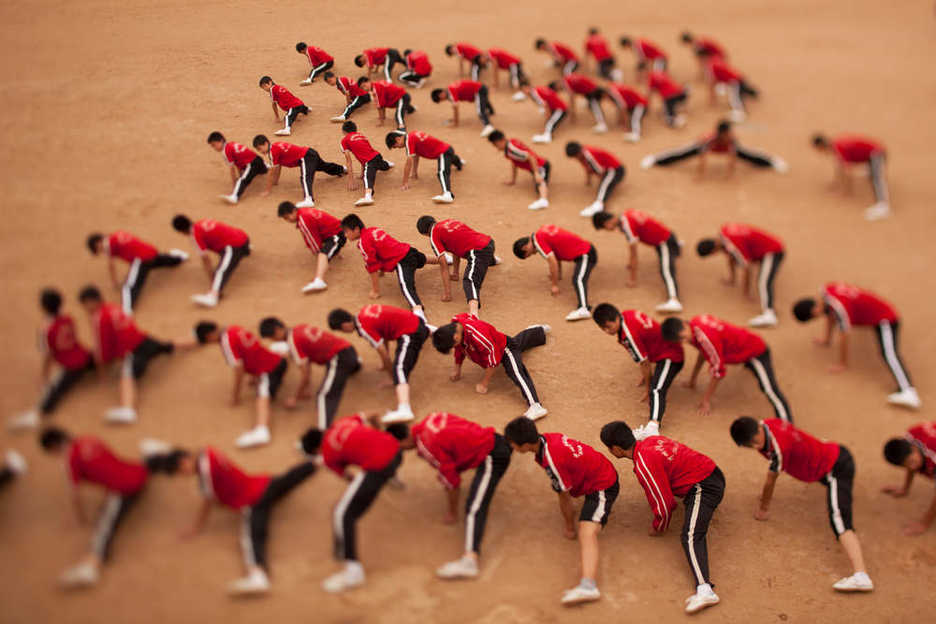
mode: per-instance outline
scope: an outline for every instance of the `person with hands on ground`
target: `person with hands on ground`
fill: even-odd
[[[575,266],[572,277],[572,282],[578,301],[578,307],[566,316],[566,321],[577,321],[591,318],[591,307],[588,303],[587,288],[589,277],[597,261],[597,251],[592,243],[574,234],[555,225],[544,225],[528,237],[517,239],[513,246],[513,254],[522,261],[537,252],[546,260],[549,268],[550,290],[552,296],[556,296],[560,293],[559,284],[562,276],[561,261],[573,262]]]
[[[301,100],[284,87],[275,83],[270,76],[262,76],[259,83],[260,88],[271,95],[272,107],[276,121],[280,121],[279,108],[283,111],[284,128],[277,130],[274,134],[278,136],[289,136],[293,125],[300,115],[308,115],[309,109]]]
[[[313,208],[299,208],[290,202],[281,202],[277,209],[277,216],[286,222],[293,223],[300,232],[307,247],[317,258],[315,278],[301,289],[303,293],[319,292],[327,289],[327,284],[324,280],[330,262],[340,251],[347,242],[339,220],[326,212]]]
[[[717,125],[714,133],[707,134],[696,141],[687,145],[644,157],[641,161],[641,168],[646,169],[656,166],[664,167],[695,156],[699,157],[697,175],[700,179],[705,175],[708,153],[724,155],[728,157],[726,172],[727,177],[733,176],[737,160],[741,159],[758,168],[771,168],[780,173],[786,173],[789,169],[787,163],[779,157],[742,146],[735,135],[730,121],[722,120]]]
[[[595,201],[580,212],[582,217],[590,217],[605,210],[605,204],[620,182],[625,178],[626,170],[620,160],[609,152],[600,148],[581,144],[575,141],[569,141],[565,147],[565,152],[568,157],[577,160],[583,166],[585,173],[585,186],[590,186],[593,175],[600,179]]]
[[[909,492],[915,476],[919,474],[930,479],[936,478],[936,421],[914,425],[900,438],[891,438],[884,446],[884,456],[887,462],[905,469],[905,480],[900,486],[885,486],[882,491],[896,498],[905,497]],[[920,535],[926,532],[936,519],[936,495],[934,495],[929,507],[920,520],[912,521],[904,526],[903,533],[908,536]]]
[[[348,120],[352,112],[360,108],[371,101],[371,96],[369,92],[358,85],[368,79],[366,76],[362,76],[356,81],[347,76],[337,76],[331,72],[325,72],[324,77],[324,81],[328,84],[335,87],[346,98],[346,106],[342,113],[329,119],[334,123],[342,123]]]
[[[471,102],[475,104],[476,111],[483,127],[480,135],[482,138],[487,137],[495,130],[490,121],[490,116],[494,114],[494,109],[490,103],[488,86],[474,80],[460,80],[450,84],[446,89],[436,88],[431,93],[431,100],[437,104],[446,100],[451,103],[453,116],[451,120],[447,120],[443,123],[451,124],[452,127],[459,127],[459,102]]]
[[[346,163],[345,169],[348,175],[348,191],[355,191],[357,186],[353,171],[352,155],[358,160],[362,168],[360,179],[363,179],[365,196],[355,202],[355,206],[365,206],[374,204],[375,184],[377,171],[387,171],[395,165],[391,162],[384,160],[380,153],[373,148],[366,136],[359,132],[355,123],[351,121],[345,121],[341,128],[344,135],[340,143],[341,150],[345,157]]]
[[[549,206],[548,195],[548,186],[551,164],[517,139],[508,139],[500,130],[494,130],[487,137],[491,144],[497,149],[502,152],[511,165],[511,178],[503,183],[506,185],[511,186],[516,184],[517,170],[522,169],[530,172],[539,198],[527,207],[531,210],[540,210]]]
[[[453,166],[460,172],[464,163],[455,152],[451,145],[422,131],[415,131],[407,132],[398,130],[386,134],[385,141],[388,149],[404,149],[406,156],[406,162],[403,173],[402,190],[408,190],[410,186],[410,180],[418,179],[418,167],[420,158],[436,160],[436,172],[442,192],[438,195],[432,197],[432,201],[436,203],[452,203],[454,199],[451,182],[451,170]]]
[[[222,133],[215,131],[208,136],[207,143],[215,150],[223,153],[225,163],[229,165],[230,177],[234,185],[232,192],[228,195],[221,195],[220,198],[231,204],[236,204],[254,178],[258,175],[266,175],[268,168],[262,157],[258,155],[255,151],[244,145],[233,141],[227,141]]]
[[[865,210],[865,218],[872,221],[888,217],[891,213],[888,188],[885,174],[886,150],[880,142],[867,137],[856,135],[842,135],[831,139],[820,133],[813,135],[812,144],[820,152],[830,153],[836,160],[836,185],[841,186],[845,193],[851,193],[851,178],[847,169],[852,166],[867,165],[868,171],[876,203]]]
[[[249,236],[243,230],[213,219],[202,219],[193,223],[187,216],[179,214],[172,219],[172,228],[182,234],[191,235],[202,260],[202,264],[211,282],[211,289],[209,293],[192,295],[191,300],[198,305],[205,307],[216,307],[221,297],[222,291],[242,259],[251,254]],[[219,260],[215,267],[212,263],[208,251],[218,254]]]
[[[269,157],[271,170],[264,191],[260,194],[267,197],[270,193],[273,185],[278,184],[282,167],[299,168],[300,180],[304,195],[303,199],[295,205],[301,208],[314,206],[314,179],[316,171],[322,171],[333,177],[339,177],[345,174],[348,170],[342,165],[322,159],[315,149],[283,142],[270,143],[265,135],[257,135],[253,140],[254,147],[261,153]]]
[[[300,42],[295,45],[297,53],[306,57],[309,62],[311,68],[310,73],[306,79],[300,82],[300,86],[306,86],[311,85],[319,74],[322,74],[332,68],[334,64],[334,58],[324,50],[314,45],[308,45],[304,42]]]

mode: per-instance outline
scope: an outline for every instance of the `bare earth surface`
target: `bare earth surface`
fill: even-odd
[[[836,596],[830,584],[851,570],[828,528],[823,487],[781,479],[769,523],[751,517],[767,463],[734,447],[727,426],[739,414],[772,415],[749,372],[731,369],[704,421],[694,411],[699,394],[674,385],[662,431],[716,459],[729,484],[708,536],[712,572],[722,603],[699,619],[732,622],[924,622],[933,618],[936,529],[918,538],[903,538],[899,528],[929,504],[933,485],[920,482],[908,498],[895,502],[879,491],[902,476],[880,456],[883,439],[933,415],[886,407],[892,385],[871,332],[855,332],[850,371],[834,377],[826,372],[834,355],[811,345],[820,326],[798,326],[788,313],[793,300],[836,278],[864,286],[894,301],[903,315],[902,352],[927,407],[936,402],[932,294],[933,179],[934,15],[928,2],[707,0],[693,3],[425,2],[131,2],[37,0],[0,4],[2,59],[0,181],[3,191],[0,411],[4,417],[31,405],[37,392],[36,293],[45,284],[62,288],[86,342],[91,335],[73,296],[87,282],[107,286],[105,261],[88,257],[83,238],[92,230],[128,229],[164,248],[190,245],[168,225],[175,212],[228,221],[249,231],[256,252],[240,266],[218,310],[204,314],[187,299],[207,286],[197,261],[152,275],[136,314],[142,327],[160,337],[184,336],[201,317],[253,327],[265,315],[321,324],[333,305],[356,310],[366,302],[367,278],[356,250],[348,247],[331,268],[328,293],[304,298],[299,292],[315,265],[295,230],[274,218],[278,201],[301,199],[295,171],[286,171],[272,198],[259,198],[260,181],[235,208],[214,198],[230,190],[228,172],[204,139],[215,128],[237,142],[278,129],[256,80],[265,73],[294,90],[312,109],[291,138],[337,161],[340,130],[327,119],[341,110],[342,96],[322,82],[299,90],[307,65],[292,47],[302,39],[333,52],[341,74],[360,75],[350,59],[366,46],[426,49],[437,68],[427,87],[444,86],[456,77],[455,63],[441,52],[445,43],[462,40],[519,52],[537,84],[556,76],[531,46],[537,35],[581,45],[587,26],[600,25],[609,37],[646,35],[670,51],[674,76],[693,85],[687,128],[670,131],[653,111],[640,145],[625,144],[618,132],[596,137],[586,110],[541,152],[553,162],[552,206],[536,214],[525,208],[535,197],[523,172],[516,188],[503,187],[509,166],[484,139],[468,105],[456,130],[441,125],[450,110],[430,103],[428,88],[416,92],[410,126],[449,140],[470,164],[453,179],[458,203],[437,209],[428,200],[438,189],[429,166],[408,192],[399,190],[400,168],[378,176],[376,206],[358,211],[366,221],[427,249],[414,227],[419,215],[454,216],[494,236],[505,264],[488,272],[483,316],[506,332],[544,321],[556,329],[547,345],[525,358],[550,414],[540,425],[600,447],[598,428],[613,417],[644,423],[637,371],[624,350],[591,322],[565,323],[575,298],[567,282],[557,300],[549,296],[545,262],[514,260],[509,245],[545,222],[567,227],[596,242],[601,258],[592,278],[592,299],[649,311],[663,297],[654,254],[642,248],[639,288],[624,288],[624,237],[596,233],[577,212],[594,199],[578,166],[561,149],[572,138],[610,148],[624,159],[629,173],[609,208],[638,208],[659,217],[691,245],[727,219],[755,223],[782,236],[789,250],[777,284],[782,326],[764,333],[799,426],[847,445],[856,457],[855,520],[876,589],[872,595]],[[578,582],[578,544],[564,539],[555,496],[531,456],[515,456],[491,508],[479,581],[440,583],[432,571],[461,552],[463,526],[443,526],[444,497],[430,468],[412,455],[402,465],[406,491],[385,490],[360,525],[361,549],[369,580],[365,588],[340,597],[325,595],[318,583],[337,568],[330,557],[330,513],[345,484],[329,472],[316,475],[279,507],[271,526],[272,596],[256,601],[230,601],[224,584],[241,574],[237,515],[217,509],[202,536],[184,543],[177,535],[191,521],[199,497],[193,481],[158,478],[125,523],[98,589],[65,596],[54,587],[57,574],[85,552],[90,534],[70,516],[61,464],[40,454],[32,436],[1,433],[0,448],[20,448],[32,465],[27,477],[3,491],[0,503],[0,622],[455,622],[679,621],[692,583],[678,538],[681,510],[666,538],[646,537],[651,513],[627,461],[618,462],[623,488],[601,541],[600,602],[572,610],[559,607],[560,592]],[[311,403],[291,412],[276,406],[273,445],[253,452],[236,451],[232,440],[252,421],[251,403],[228,407],[230,374],[217,347],[158,360],[143,381],[138,425],[118,429],[102,424],[103,411],[116,400],[116,381],[108,375],[84,385],[65,401],[56,419],[73,431],[101,435],[124,455],[135,456],[140,438],[151,435],[192,447],[213,443],[250,470],[280,472],[297,460],[292,441],[314,420]],[[718,38],[763,94],[738,132],[743,143],[782,155],[792,166],[785,176],[740,165],[730,181],[714,157],[709,177],[697,182],[692,166],[642,172],[639,158],[706,133],[724,111],[709,107],[689,52],[676,42],[684,27]],[[829,190],[833,165],[810,148],[809,135],[818,130],[866,132],[887,144],[894,218],[873,225],[861,217],[872,199],[866,179],[856,179],[851,198]],[[412,379],[417,414],[443,409],[499,428],[525,409],[516,388],[499,372],[487,397],[474,394],[475,367],[456,385],[447,380],[451,361],[427,347]],[[740,324],[757,313],[757,305],[721,284],[723,261],[703,262],[688,248],[678,270],[687,315],[708,312]],[[342,412],[393,407],[392,389],[377,389],[376,354],[354,337],[367,365],[346,392]],[[495,125],[527,142],[543,123],[530,103],[513,103],[504,87],[494,91]],[[459,284],[452,303],[444,303],[434,267],[417,276],[430,320],[438,325],[465,308]],[[343,180],[321,179],[316,188],[318,206],[341,217],[354,209]],[[401,152],[387,153],[371,107],[355,116],[362,129],[389,159],[402,163]],[[389,276],[382,281],[383,303],[404,305]],[[633,55],[615,47],[627,80],[633,80]],[[280,398],[297,384],[293,370]]]

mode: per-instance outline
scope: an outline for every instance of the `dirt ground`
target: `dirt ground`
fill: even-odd
[[[38,390],[34,328],[40,323],[35,294],[45,284],[62,288],[86,342],[91,336],[73,295],[87,282],[107,286],[105,261],[89,257],[83,241],[91,230],[129,229],[163,248],[190,245],[168,226],[174,213],[223,219],[249,231],[255,253],[240,266],[218,310],[201,312],[187,298],[207,286],[197,261],[152,275],[137,311],[138,324],[159,337],[183,336],[202,317],[248,326],[271,312],[291,322],[323,323],[331,306],[357,309],[367,301],[367,276],[353,247],[332,265],[327,294],[300,295],[315,267],[297,232],[274,217],[277,203],[301,198],[295,171],[286,171],[272,197],[260,198],[258,181],[236,208],[215,199],[230,189],[228,172],[204,139],[215,128],[237,142],[278,129],[256,80],[267,73],[302,97],[312,110],[290,139],[338,160],[340,95],[322,82],[300,90],[307,64],[292,48],[301,39],[333,52],[339,73],[358,76],[351,57],[366,46],[387,45],[427,50],[436,68],[427,88],[416,92],[410,126],[449,140],[470,164],[453,178],[457,203],[437,208],[428,201],[438,190],[429,166],[407,192],[400,191],[400,169],[378,175],[376,206],[356,211],[401,239],[429,248],[414,227],[420,214],[457,217],[494,236],[505,263],[488,273],[483,316],[506,332],[544,321],[555,328],[548,344],[525,358],[549,413],[540,429],[562,432],[600,448],[599,427],[614,418],[645,422],[636,369],[625,351],[591,322],[565,323],[575,299],[567,282],[557,300],[549,296],[545,262],[514,260],[510,243],[544,223],[556,223],[596,241],[601,259],[591,281],[591,299],[649,311],[663,297],[654,254],[642,249],[639,288],[624,288],[624,238],[596,232],[577,212],[594,198],[577,164],[564,157],[563,143],[572,138],[610,148],[629,168],[610,209],[638,208],[659,217],[691,245],[729,219],[754,223],[782,236],[789,250],[777,284],[782,325],[763,334],[773,350],[777,374],[800,427],[849,446],[858,462],[854,515],[876,590],[871,595],[837,596],[830,584],[851,570],[828,528],[823,487],[781,479],[769,523],[751,517],[767,463],[731,443],[727,425],[738,415],[772,416],[750,373],[732,369],[715,396],[713,415],[703,421],[694,412],[698,394],[677,385],[671,392],[663,432],[713,457],[726,473],[728,490],[708,535],[712,575],[723,603],[698,618],[726,622],[922,622],[933,616],[936,529],[918,538],[903,538],[899,528],[929,505],[933,485],[921,482],[906,500],[894,501],[879,491],[902,476],[881,459],[882,440],[932,416],[936,339],[925,323],[931,322],[934,220],[932,187],[934,15],[930,2],[707,0],[697,2],[609,3],[510,2],[314,2],[37,1],[0,4],[3,221],[0,250],[5,304],[0,312],[0,415],[30,407]],[[442,583],[434,577],[435,566],[460,554],[463,526],[443,526],[444,496],[427,464],[410,455],[401,469],[406,491],[385,491],[361,523],[361,552],[369,583],[346,596],[327,596],[318,583],[337,568],[330,556],[330,512],[345,484],[329,472],[318,474],[279,507],[271,526],[272,595],[257,601],[231,601],[224,584],[241,574],[236,514],[217,509],[201,537],[183,543],[177,535],[193,518],[198,499],[195,483],[157,477],[122,529],[99,588],[67,596],[54,586],[58,573],[85,552],[90,532],[71,518],[61,464],[40,454],[32,436],[1,433],[0,448],[19,448],[31,463],[29,475],[1,493],[0,622],[306,621],[336,623],[449,622],[681,621],[692,583],[678,538],[681,510],[666,538],[645,535],[651,513],[627,461],[619,461],[622,491],[601,541],[600,602],[572,610],[559,607],[560,592],[578,582],[578,545],[563,538],[555,496],[530,456],[515,456],[494,500],[485,537],[482,575],[476,582]],[[429,90],[455,79],[456,64],[441,49],[457,39],[516,51],[537,84],[556,77],[531,44],[540,35],[579,45],[592,24],[610,36],[645,35],[669,50],[674,77],[693,84],[687,128],[670,131],[653,111],[640,144],[624,144],[619,132],[592,136],[586,110],[540,153],[552,160],[551,208],[534,214],[525,207],[535,198],[523,173],[516,188],[503,187],[509,166],[478,133],[480,126],[467,105],[459,129],[442,126],[449,107],[431,104]],[[280,472],[297,460],[292,441],[313,421],[313,405],[274,410],[274,443],[260,451],[237,451],[232,442],[253,418],[250,403],[228,407],[230,372],[215,346],[156,362],[142,384],[139,424],[124,429],[105,426],[102,412],[116,400],[116,381],[108,375],[79,387],[55,417],[72,431],[100,435],[125,455],[135,456],[140,438],[154,436],[192,447],[211,443],[251,470]],[[684,27],[724,42],[734,61],[764,93],[737,132],[744,143],[782,155],[792,166],[787,176],[740,165],[730,181],[714,158],[709,176],[698,182],[691,166],[643,172],[640,157],[699,137],[724,113],[709,106],[690,54],[676,39]],[[788,307],[832,279],[872,288],[896,304],[903,315],[902,352],[928,409],[913,414],[884,404],[892,385],[871,332],[855,332],[850,371],[834,377],[826,372],[833,356],[810,342],[821,328],[794,324]],[[498,372],[488,396],[474,394],[472,365],[458,385],[447,381],[451,361],[427,347],[412,379],[415,412],[446,410],[499,428],[525,409],[517,390]],[[850,197],[829,190],[833,164],[810,149],[809,136],[818,130],[864,132],[886,143],[894,218],[874,224],[861,218],[871,199],[870,184],[859,178]],[[678,267],[686,314],[711,313],[740,324],[758,312],[757,304],[720,284],[723,262],[703,262],[688,248]],[[393,390],[377,389],[376,354],[354,337],[368,367],[350,383],[341,411],[388,409]],[[495,125],[527,142],[543,123],[530,103],[513,103],[503,86],[494,92]],[[431,322],[442,323],[465,307],[458,284],[452,303],[444,303],[434,268],[417,276]],[[316,188],[318,206],[342,217],[357,197],[339,180],[321,179]],[[401,152],[387,153],[373,107],[354,116],[362,130],[389,159],[402,163]],[[385,277],[382,302],[403,305],[397,286]],[[633,55],[614,46],[627,80],[633,80]],[[294,370],[285,382],[281,398],[297,384]]]

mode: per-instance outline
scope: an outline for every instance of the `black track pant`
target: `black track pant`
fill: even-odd
[[[368,93],[364,95],[356,96],[351,101],[346,107],[342,113],[342,115],[345,119],[349,119],[352,112],[360,108],[371,101],[371,97]]]
[[[470,72],[470,77],[472,81],[479,81],[480,73],[483,68],[482,61],[482,57],[483,56],[479,55],[470,61],[471,64],[469,72]]]
[[[383,487],[395,474],[402,461],[401,450],[384,469],[377,471],[360,471],[350,484],[336,506],[333,513],[334,553],[337,560],[357,561],[356,534],[356,522],[369,508]]]
[[[624,179],[626,171],[624,166],[622,165],[614,169],[608,169],[604,174],[599,184],[595,201],[603,204],[611,195],[619,183]]]
[[[400,64],[406,67],[406,62],[400,53],[397,49],[389,48],[386,54],[384,66],[384,74],[386,80],[392,82],[392,74],[393,68],[396,64]]]
[[[681,535],[681,542],[697,585],[710,583],[706,536],[712,516],[724,496],[725,479],[721,470],[716,466],[712,473],[706,478],[690,487],[689,492],[684,496],[685,520]]]
[[[819,481],[827,487],[827,505],[830,521],[830,525],[837,539],[845,532],[854,529],[852,522],[852,490],[855,473],[855,465],[852,455],[846,447],[840,445],[839,455],[830,472]]]
[[[135,379],[141,379],[143,376],[150,362],[159,355],[164,354],[171,354],[174,350],[174,344],[171,342],[164,342],[147,335],[141,343],[129,354],[125,356],[123,366],[123,376],[131,376]]]
[[[293,107],[288,110],[285,116],[285,121],[284,130],[290,130],[292,125],[294,124],[300,114],[308,114],[309,110],[307,106],[303,105],[301,106]]]
[[[510,78],[510,85],[515,89],[519,89],[521,83],[528,80],[526,75],[522,67],[522,63],[516,63],[509,66],[508,70]]]
[[[353,346],[348,346],[333,356],[326,365],[324,375],[316,397],[316,403],[318,418],[318,428],[324,432],[334,421],[345,386],[349,378],[360,370],[361,366],[359,358]]]
[[[313,67],[310,72],[308,79],[310,82],[314,82],[317,76],[332,68],[334,65],[334,61],[327,61],[325,62]]]
[[[388,171],[390,167],[380,154],[379,154],[363,165],[363,176],[365,189],[373,192],[377,171]]]
[[[882,355],[896,382],[900,391],[904,391],[913,388],[911,379],[903,364],[898,351],[898,337],[899,321],[881,321],[875,329]]]
[[[39,404],[39,413],[44,416],[52,413],[60,401],[69,390],[89,372],[95,369],[94,359],[89,357],[88,362],[82,368],[74,369],[63,369],[58,373],[44,391]]]
[[[647,108],[639,104],[628,111],[629,117],[630,132],[639,137],[641,136],[642,128],[642,120]]]
[[[598,72],[601,77],[608,81],[614,80],[615,58],[607,58],[598,62]]]
[[[601,107],[601,100],[604,95],[604,91],[599,88],[584,96],[595,121],[597,125],[606,125],[606,123],[603,111]]]
[[[504,437],[496,433],[494,448],[477,468],[466,500],[465,515],[466,519],[465,532],[465,552],[473,552],[479,555],[487,518],[487,513],[497,485],[509,466],[512,449]]]
[[[680,94],[663,100],[665,122],[671,127],[675,125],[678,112],[677,108],[687,100],[687,94],[684,92]]]
[[[759,92],[743,80],[730,82],[727,87],[731,109],[745,112],[744,98],[749,97],[757,97]]]
[[[397,125],[397,129],[405,132],[406,128],[405,123],[405,116],[415,111],[411,103],[411,97],[409,93],[404,93],[396,103],[395,114],[395,120]]]
[[[92,552],[105,562],[108,558],[113,540],[120,525],[127,513],[136,502],[140,494],[139,492],[128,495],[111,492],[106,498],[92,538]]]
[[[408,70],[398,75],[398,80],[406,83],[411,86],[417,86],[424,79],[430,77],[427,75],[423,75],[419,74],[412,70]]]
[[[398,263],[395,269],[402,294],[412,308],[422,305],[415,286],[415,275],[416,271],[424,267],[426,263],[426,256],[421,252],[412,247],[407,253]]]
[[[215,270],[212,282],[212,291],[220,295],[224,287],[229,280],[238,265],[242,259],[250,254],[250,246],[249,241],[240,247],[227,246],[220,255],[219,262]]]
[[[887,184],[886,182],[884,169],[885,165],[885,155],[882,153],[874,153],[869,160],[869,166],[872,185],[875,196],[877,202],[889,202],[889,197]]]
[[[673,299],[678,299],[678,285],[676,277],[676,259],[681,255],[681,249],[675,234],[673,233],[668,239],[655,248],[658,255],[660,272],[666,289],[668,298]]]
[[[414,333],[402,335],[398,340],[393,365],[393,376],[395,385],[408,384],[408,377],[417,363],[419,354],[425,342],[431,334],[422,319],[418,328]]]
[[[475,96],[474,101],[477,113],[480,120],[484,126],[490,125],[490,121],[489,116],[494,114],[494,110],[489,99],[489,91],[487,85],[482,85]]]
[[[0,468],[0,488],[12,482],[16,476],[16,473],[8,467]]]
[[[543,134],[551,138],[553,133],[559,125],[567,116],[567,111],[557,109],[552,111],[545,124]]]
[[[333,176],[342,176],[345,172],[344,166],[336,163],[327,161],[322,159],[316,150],[310,148],[299,162],[300,170],[300,178],[304,195],[304,199],[310,200],[314,200],[313,189],[314,179],[316,171],[322,171],[327,174]]]
[[[758,290],[763,311],[774,310],[774,282],[781,263],[784,257],[784,252],[768,253],[761,259],[758,277]]]
[[[774,410],[777,418],[787,422],[793,422],[792,413],[785,397],[780,390],[776,381],[772,365],[769,347],[761,354],[745,362],[744,366],[754,374],[762,391],[766,395]]]
[[[685,146],[662,152],[655,157],[655,165],[662,166],[670,165],[685,159],[700,155],[703,151],[705,144],[704,142],[697,142]],[[736,155],[738,158],[758,167],[773,167],[774,163],[773,158],[769,155],[765,153],[738,145],[735,145]]]
[[[522,360],[521,354],[528,349],[544,345],[546,341],[546,333],[543,325],[535,325],[525,329],[512,337],[508,337],[506,347],[501,361],[507,375],[521,391],[529,406],[539,402],[538,395],[533,381]]]
[[[649,420],[661,424],[665,410],[667,393],[675,378],[682,369],[684,362],[676,362],[668,358],[658,361],[655,365],[654,371],[651,377],[648,393],[649,399]]]
[[[267,569],[268,564],[266,554],[269,518],[275,504],[314,473],[317,467],[313,462],[304,462],[293,467],[285,473],[275,477],[271,480],[261,497],[254,505],[245,509],[243,515],[241,538],[241,545],[245,564],[248,569],[255,566]]]
[[[570,59],[561,64],[561,71],[563,76],[565,76],[575,72],[579,66],[578,61]]]
[[[572,284],[577,296],[579,307],[591,309],[588,304],[587,291],[588,281],[591,273],[594,267],[597,263],[597,252],[593,244],[588,253],[576,258],[574,262],[575,266],[572,277]]]
[[[451,146],[445,152],[441,154],[437,160],[437,174],[443,194],[448,193],[452,193],[451,178],[451,169],[453,165],[460,170],[462,163],[461,159],[457,155]]]
[[[494,257],[495,247],[493,239],[483,248],[469,251],[466,258],[467,262],[462,281],[463,287],[467,301],[477,300],[480,308],[480,291],[488,268],[494,264]]]
[[[268,168],[262,157],[258,156],[251,161],[241,174],[241,175],[235,183],[232,193],[238,198],[242,197],[244,192],[255,177],[267,173]]]
[[[150,270],[155,268],[172,267],[178,266],[183,260],[179,257],[167,254],[159,254],[152,259],[144,261],[137,258],[131,263],[126,277],[121,289],[122,309],[128,314],[132,314],[134,305],[142,291],[143,286]]]

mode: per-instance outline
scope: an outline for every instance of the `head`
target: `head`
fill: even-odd
[[[260,78],[259,83],[260,88],[268,92],[271,90],[274,83],[270,76],[264,76]]]
[[[599,29],[595,27],[592,27],[587,30],[589,36],[593,36],[599,34]]]
[[[620,219],[612,213],[605,211],[603,211],[592,215],[592,224],[596,230],[606,230],[611,231],[618,227]]]
[[[534,253],[534,247],[530,237],[523,237],[516,240],[513,245],[513,253],[517,258],[522,260],[527,258]]]
[[[405,147],[406,137],[406,133],[398,130],[396,131],[392,131],[387,134],[385,138],[385,142],[388,148],[388,149],[403,148]]]
[[[285,201],[280,203],[277,209],[277,213],[278,217],[290,223],[296,223],[298,219],[297,207],[291,202]]]
[[[608,423],[602,427],[600,434],[601,441],[605,444],[611,453],[617,458],[633,458],[633,450],[636,440],[631,429],[626,422],[618,420]]]
[[[222,133],[215,131],[210,133],[207,139],[207,143],[214,149],[219,152],[223,150],[226,140]]]
[[[456,53],[456,49],[454,45],[453,44],[449,44],[445,46],[444,50],[446,55],[451,57],[452,56]]]
[[[357,67],[362,68],[366,65],[366,58],[364,54],[360,54],[354,57],[354,63]]]
[[[57,316],[60,310],[62,303],[62,296],[58,290],[51,288],[44,288],[40,294],[40,305],[44,312],[50,316]]]
[[[94,313],[102,306],[103,302],[102,296],[98,288],[92,285],[88,285],[80,290],[78,296],[79,301],[83,308],[90,314]]]
[[[725,137],[731,134],[732,127],[731,122],[723,119],[724,120],[720,120],[716,126],[716,135],[719,137]]]
[[[701,257],[705,257],[710,255],[719,249],[720,244],[716,239],[710,238],[700,239],[697,245],[697,254]]]
[[[89,235],[86,240],[86,246],[92,255],[98,255],[103,249],[103,234],[96,232]]]
[[[793,316],[800,322],[807,322],[820,314],[821,310],[817,301],[812,298],[801,298],[793,305]]]
[[[186,216],[178,213],[172,220],[172,228],[181,233],[187,235],[191,233],[192,223],[190,219]]]
[[[431,216],[425,215],[417,219],[417,231],[421,234],[429,237],[432,227],[436,222],[435,218]]]
[[[448,99],[448,95],[447,90],[440,88],[436,88],[431,91],[431,98],[434,103],[439,103]]]
[[[270,316],[261,320],[259,324],[258,331],[261,337],[278,341],[286,340],[287,334],[287,327],[279,318]]]
[[[349,120],[342,123],[341,129],[344,134],[352,133],[357,131],[357,127],[355,122]]]
[[[220,330],[217,324],[211,321],[199,321],[194,327],[195,338],[199,344],[218,343],[220,340]]]
[[[548,88],[556,92],[563,91],[565,85],[564,81],[555,80],[550,82],[547,84]]]
[[[403,447],[403,442],[407,440],[411,441],[412,445],[406,448],[412,448],[416,445],[412,439],[409,427],[406,423],[395,423],[385,427],[385,432],[388,433],[396,439]]]
[[[538,452],[540,444],[540,438],[536,425],[531,419],[521,416],[510,421],[506,426],[504,430],[504,436],[514,451],[522,453]]]
[[[371,91],[372,87],[372,82],[368,76],[362,76],[357,79],[357,84],[359,88],[365,91]]]
[[[923,457],[921,451],[912,445],[908,440],[901,438],[891,438],[885,445],[883,450],[886,461],[893,465],[903,467],[913,472],[919,471],[923,466]]]
[[[458,323],[453,322],[439,327],[432,335],[432,342],[437,351],[443,354],[449,353],[453,347],[461,344],[463,340],[463,327]]]
[[[307,48],[307,44],[303,42],[300,42],[295,45],[297,53],[302,54],[304,54]]]
[[[321,429],[315,428],[310,428],[299,438],[299,445],[303,453],[310,456],[314,456],[319,454],[324,433]]]
[[[692,44],[694,40],[692,34],[688,31],[684,31],[681,35],[680,39],[681,39],[682,43],[687,44]]]
[[[582,148],[581,144],[575,141],[568,141],[565,147],[565,152],[568,157],[576,158],[580,158],[582,154]]]
[[[812,137],[812,143],[813,147],[821,151],[829,150],[829,141],[823,134],[819,133],[815,133]]]
[[[619,40],[619,44],[624,48],[629,48],[632,46],[632,42],[630,38],[628,37],[621,37]]]
[[[618,336],[621,326],[621,320],[620,311],[613,305],[609,303],[601,303],[593,309],[592,317],[598,326],[606,333],[613,336]]]
[[[497,148],[497,149],[502,150],[506,147],[506,138],[503,132],[499,130],[494,130],[488,137],[489,142]]]
[[[350,333],[354,331],[354,318],[351,313],[344,309],[340,308],[335,308],[329,312],[327,319],[328,325],[330,329],[346,333]]]
[[[661,325],[661,333],[665,341],[677,343],[688,339],[690,330],[689,325],[677,317],[672,317],[665,320]]]
[[[352,241],[360,239],[361,232],[365,227],[364,223],[358,215],[353,213],[344,217],[341,221],[341,227],[347,239]]]
[[[53,426],[48,426],[40,433],[39,440],[40,445],[43,451],[52,454],[57,454],[62,452],[67,447],[70,440],[70,435],[63,429]]]
[[[404,58],[406,58],[413,52],[412,49],[404,49],[402,54]]]
[[[327,71],[322,75],[325,82],[331,86],[335,86],[337,82],[336,76],[332,71]]]
[[[730,433],[733,440],[738,446],[756,449],[762,448],[765,442],[765,436],[759,422],[753,418],[745,416],[736,419],[732,424],[730,428]]]
[[[255,149],[262,154],[267,155],[270,151],[270,143],[268,138],[265,135],[259,134],[253,138],[252,144]]]
[[[535,41],[534,46],[536,50],[545,50],[547,47],[547,41],[543,38],[537,38]]]
[[[152,473],[163,473],[170,476],[180,475],[194,475],[197,469],[196,458],[189,451],[180,448],[176,448],[168,453],[147,457],[145,462],[148,470]]]

